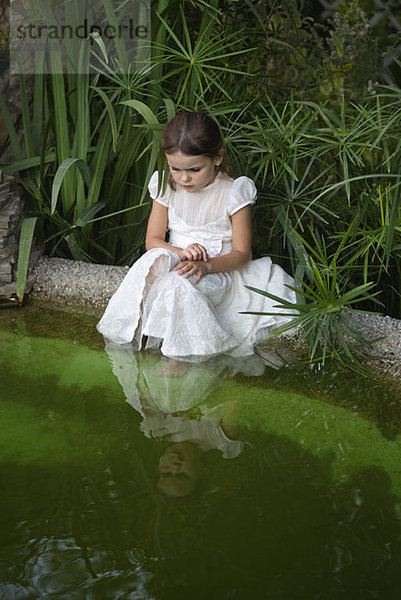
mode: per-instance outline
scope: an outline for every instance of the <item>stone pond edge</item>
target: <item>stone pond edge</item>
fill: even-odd
[[[100,265],[66,259],[42,256],[36,263],[32,273],[34,281],[30,297],[53,302],[57,304],[66,304],[78,307],[90,307],[100,314],[128,271],[129,267]],[[369,352],[371,356],[381,357],[366,361],[367,366],[373,370],[401,381],[401,320],[382,315],[363,314],[355,314],[355,324],[366,338],[373,342],[373,347]],[[299,343],[295,337],[295,344]]]

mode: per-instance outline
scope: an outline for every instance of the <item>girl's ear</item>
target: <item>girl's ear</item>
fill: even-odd
[[[222,163],[224,155],[224,148],[221,148],[217,154],[214,161],[215,166],[219,166]]]

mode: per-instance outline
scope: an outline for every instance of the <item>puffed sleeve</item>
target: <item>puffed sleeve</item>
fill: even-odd
[[[162,185],[160,190],[158,190],[159,185],[158,184],[159,179],[158,175],[158,171],[155,171],[152,176],[149,182],[148,186],[148,190],[151,198],[166,207],[169,205],[170,194],[171,192],[170,187],[168,183],[164,194],[162,196]],[[164,173],[163,176],[164,179]]]
[[[241,176],[233,181],[230,193],[228,205],[228,212],[230,216],[232,215],[242,208],[247,205],[254,204],[256,200],[257,191],[254,183],[249,177]]]

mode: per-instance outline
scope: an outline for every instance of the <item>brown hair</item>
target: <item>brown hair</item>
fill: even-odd
[[[191,111],[183,111],[178,113],[167,125],[162,133],[161,144],[163,149],[166,154],[171,154],[178,152],[192,156],[203,155],[214,159],[220,152],[224,145],[222,136],[218,125],[213,119],[203,112]],[[227,169],[223,159],[222,163],[215,169],[226,173]],[[169,180],[170,185],[175,189],[171,176]]]

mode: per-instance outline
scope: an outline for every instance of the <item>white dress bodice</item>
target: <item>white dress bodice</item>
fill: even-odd
[[[158,183],[158,172],[154,172],[149,184],[149,190],[151,197],[159,203],[168,208],[168,226],[170,233],[169,241],[172,245],[183,248],[194,242],[203,244],[211,257],[232,251],[232,231],[231,218],[233,214],[245,206],[255,203],[256,193],[256,188],[252,180],[243,176],[234,180],[219,171],[214,181],[197,192],[189,192],[177,186],[177,190],[172,190],[168,184],[164,195],[160,191]]]

